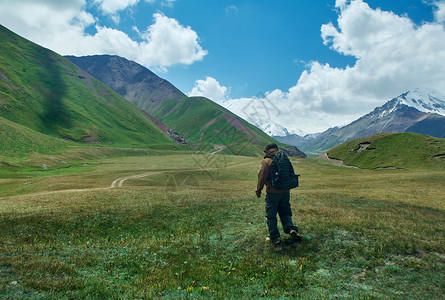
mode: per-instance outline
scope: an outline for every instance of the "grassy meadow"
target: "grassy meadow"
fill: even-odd
[[[341,160],[346,164],[368,169],[388,168],[411,169],[427,169],[445,170],[445,139],[414,133],[404,132],[406,133],[381,133],[351,141],[338,146],[328,151],[328,157]]]
[[[319,299],[344,298],[441,299],[445,291],[445,170],[362,170],[338,167],[311,159],[293,160],[295,168],[300,175],[300,187],[290,193],[295,222],[304,238],[295,245],[283,236],[284,246],[277,247],[265,243],[266,232],[264,198],[258,199],[254,193],[260,158],[203,154],[99,156],[77,157],[72,154],[65,157],[56,155],[53,160],[64,160],[65,164],[48,165],[47,169],[18,167],[13,172],[1,165],[0,175],[0,299],[149,299],[158,298],[173,299],[212,298]]]

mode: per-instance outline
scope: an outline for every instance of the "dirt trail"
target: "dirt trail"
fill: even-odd
[[[152,171],[154,172],[149,172],[141,174],[131,176],[122,178],[117,178],[119,179],[114,180],[109,188],[122,187],[124,182],[127,180],[131,179],[140,178],[156,174],[168,172],[169,171]]]
[[[217,168],[202,168],[200,169],[192,169],[172,170],[156,171],[152,171],[140,174],[125,177],[121,177],[114,180],[109,187],[83,188],[85,189],[71,189],[50,191],[33,193],[17,195],[2,197],[0,199],[14,198],[28,196],[38,196],[55,194],[60,193],[83,192],[95,191],[104,190],[115,189],[113,188],[123,187],[124,182],[131,179],[141,178],[157,174],[167,173],[190,172],[197,172],[206,171],[217,170]],[[237,167],[245,165],[250,164],[250,162],[246,163],[229,166],[224,167],[229,168]]]
[[[328,161],[332,164],[336,166],[346,167],[349,168],[353,168],[358,169],[358,167],[354,166],[352,166],[344,164],[342,160],[334,159],[328,157],[327,153],[325,153],[317,157],[318,160],[320,160]]]

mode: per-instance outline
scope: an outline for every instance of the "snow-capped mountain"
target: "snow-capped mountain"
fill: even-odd
[[[428,113],[434,113],[439,114],[445,116],[445,96],[436,90],[428,88],[417,88],[412,91],[409,91],[391,100],[384,105],[380,107],[376,108],[374,112],[379,113],[375,116],[381,118],[388,115],[404,106],[412,107],[421,112]]]
[[[307,135],[300,131],[287,128],[274,121],[279,119],[280,111],[269,101],[262,99],[245,99],[229,100],[222,105],[242,117],[279,141],[291,145],[296,146],[307,153],[322,153],[347,141],[383,132],[393,133],[402,132],[414,132],[439,137],[445,137],[445,96],[436,90],[429,88],[416,88],[397,97],[376,108],[371,112],[351,123],[340,127],[331,128],[322,133]]]
[[[266,133],[270,136],[276,137],[277,136],[284,137],[282,136],[287,136],[295,134],[301,135],[305,134],[300,130],[290,129],[288,129],[275,122],[271,121],[267,123],[253,124],[256,126]]]
[[[436,90],[429,88],[419,88],[408,92],[398,97],[400,104],[402,104],[413,107],[422,112],[429,113],[436,113],[445,116],[445,96]]]
[[[307,153],[311,154],[322,153],[338,145],[351,140],[364,137],[383,132],[390,133],[411,132],[434,136],[441,138],[445,138],[445,96],[433,89],[425,88],[416,88],[388,101],[384,105],[377,107],[371,112],[365,115],[353,122],[345,126],[328,129],[313,139],[298,140],[298,143],[287,143],[293,145],[298,145],[300,149]],[[285,143],[287,140],[279,140]]]
[[[222,104],[225,108],[236,114],[257,127],[266,133],[270,136],[286,136],[294,134],[304,135],[303,131],[296,129],[289,129],[279,124],[274,120],[278,120],[281,113],[279,109],[270,101],[258,98],[246,98],[242,99],[230,100],[223,103]]]

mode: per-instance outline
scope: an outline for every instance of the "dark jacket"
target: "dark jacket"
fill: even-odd
[[[271,166],[273,162],[273,158],[269,157],[278,153],[278,149],[274,148],[272,148],[267,151],[265,156],[261,163],[260,169],[258,174],[257,193],[262,191],[262,190],[265,184],[266,186],[266,193],[285,193],[290,191],[288,190],[283,190],[274,188],[270,183],[270,178],[272,178],[273,174],[273,169]]]

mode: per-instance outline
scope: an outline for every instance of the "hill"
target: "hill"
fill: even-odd
[[[48,136],[0,117],[0,154],[15,157],[19,157],[31,152],[37,152],[43,154],[47,154],[56,153],[68,147],[71,143],[54,137]]]
[[[95,56],[78,57],[68,56],[67,58],[107,85],[146,112],[176,132],[199,149],[211,152],[218,152],[228,154],[261,154],[265,144],[277,141],[269,136],[259,129],[216,103],[204,97],[187,97],[169,82],[162,79],[141,65],[118,56],[97,55]],[[305,154],[295,150],[293,155],[305,157]],[[287,148],[285,144],[278,143],[280,147]]]
[[[398,133],[394,134],[386,133],[382,133],[363,138],[354,140],[343,144],[332,149],[327,152],[328,158],[340,160],[345,164],[369,169],[388,168],[415,169],[445,169],[445,139],[438,138],[414,133]]]
[[[71,140],[76,142],[120,146],[130,146],[171,147],[175,145],[166,134],[161,131],[142,111],[105,85],[85,72],[65,58],[49,50],[35,44],[15,34],[4,27],[0,25],[0,51],[1,55],[0,66],[0,117],[40,133],[56,138]]]

